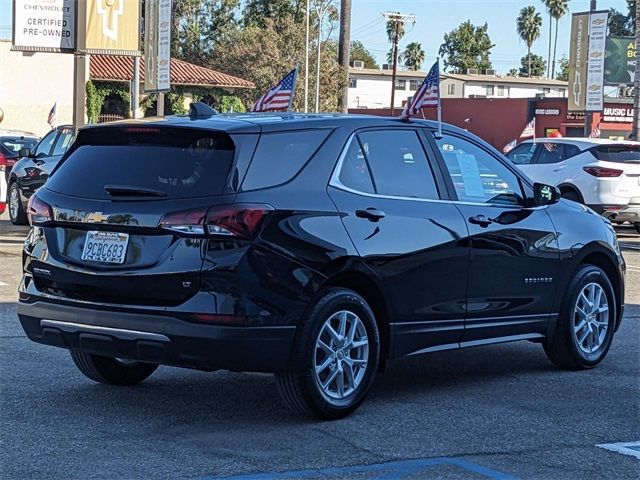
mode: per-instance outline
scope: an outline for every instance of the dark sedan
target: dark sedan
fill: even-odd
[[[273,372],[282,398],[296,411],[326,419],[345,417],[362,403],[377,374],[389,359],[517,340],[540,342],[551,362],[565,369],[590,369],[605,358],[622,317],[625,266],[611,223],[582,205],[562,199],[556,187],[532,183],[503,156],[476,136],[447,124],[439,136],[435,122],[363,116],[317,115],[200,115],[119,123],[84,128],[47,183],[30,198],[29,215],[33,226],[23,248],[24,273],[16,312],[30,340],[68,349],[79,371],[94,381],[122,386],[142,382],[161,364],[200,369]]]
[[[18,151],[22,158],[14,164],[7,178],[8,191],[7,196],[7,201],[10,219],[13,224],[27,224],[26,208],[28,200],[33,193],[44,184],[62,156],[67,151],[73,140],[73,126],[65,125],[52,130],[36,145],[26,145]]]

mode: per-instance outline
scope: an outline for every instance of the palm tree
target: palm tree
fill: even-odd
[[[551,78],[555,77],[555,68],[557,48],[559,20],[568,12],[568,0],[550,0],[551,6],[550,4],[549,10],[550,16],[554,18],[556,22],[555,31],[555,36],[553,54],[553,59],[551,65]]]
[[[425,52],[422,48],[421,44],[417,42],[410,42],[406,47],[403,53],[401,54],[404,61],[404,65],[411,70],[416,71],[420,70],[425,59]]]
[[[531,48],[534,42],[540,37],[542,21],[542,17],[540,13],[536,12],[535,6],[528,6],[522,8],[517,19],[517,31],[521,39],[524,40],[527,45],[528,51],[528,68],[527,72],[529,77],[531,76]]]

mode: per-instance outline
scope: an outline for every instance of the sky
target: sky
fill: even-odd
[[[543,15],[543,25],[540,39],[533,45],[532,52],[547,58],[549,27],[549,20],[541,0],[352,0],[352,39],[362,41],[381,64],[386,62],[385,58],[390,46],[386,35],[384,23],[381,13],[385,11],[397,11],[414,14],[416,19],[415,24],[407,27],[407,32],[401,43],[401,48],[412,41],[420,42],[427,55],[424,68],[436,59],[438,49],[443,40],[444,33],[449,32],[465,21],[470,19],[476,26],[488,22],[490,38],[495,45],[490,57],[494,67],[499,73],[506,73],[511,68],[520,66],[520,60],[526,53],[526,46],[518,37],[515,24],[518,13],[523,6],[534,5]],[[11,38],[11,16],[12,0],[0,0],[0,38]],[[570,27],[570,16],[566,15],[560,22],[558,37],[558,59],[568,54]],[[613,8],[626,13],[626,0],[598,0],[598,8],[603,9]],[[569,4],[571,13],[589,10],[590,0],[570,0]]]

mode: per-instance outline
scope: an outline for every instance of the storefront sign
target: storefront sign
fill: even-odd
[[[145,44],[144,48],[145,62],[145,92],[165,92],[170,90],[170,50],[171,28],[171,0],[147,0],[145,4]]]
[[[585,104],[585,108],[587,112],[602,111],[604,107],[604,65],[607,27],[608,19],[608,11],[591,13],[589,23],[589,39],[587,77],[587,87]]]
[[[569,85],[568,108],[569,111],[584,111],[586,102],[585,98],[587,78],[587,64],[588,46],[589,38],[588,34],[589,28],[589,13],[573,13],[572,20],[569,65],[569,76],[568,81]]]
[[[13,50],[52,52],[72,52],[75,47],[76,37],[75,32],[76,0],[13,0]]]
[[[535,110],[535,114],[538,115],[548,115],[555,116],[560,115],[561,110],[552,108],[553,109],[544,109],[540,108]]]
[[[603,113],[603,121],[609,123],[629,123],[633,122],[633,117],[634,111],[633,107],[605,107]]]
[[[616,86],[624,84],[629,85],[633,84],[636,61],[635,37],[608,37],[606,44],[604,78],[605,85],[614,85]]]
[[[91,53],[129,55],[140,54],[140,21],[141,15],[140,0],[86,0],[87,4],[86,35],[86,52]]]

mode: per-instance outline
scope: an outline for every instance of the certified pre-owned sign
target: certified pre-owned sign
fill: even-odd
[[[13,48],[17,50],[62,52],[72,52],[75,47],[75,0],[14,0],[13,9],[14,14],[13,33]]]

